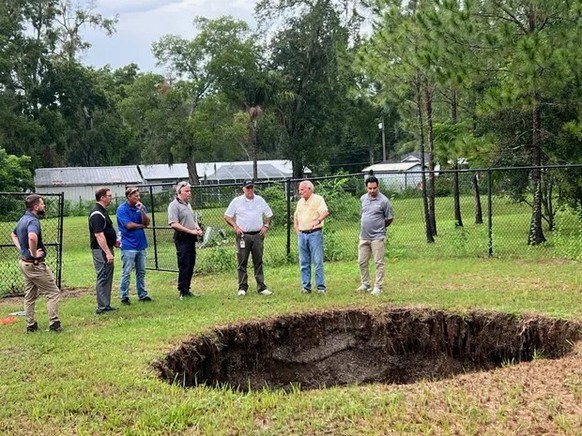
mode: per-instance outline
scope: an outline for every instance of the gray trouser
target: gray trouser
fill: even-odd
[[[97,309],[102,310],[110,306],[114,269],[114,264],[107,264],[106,256],[102,249],[92,249],[92,253],[93,261],[96,273],[96,289]]]
[[[245,249],[240,248],[240,243],[241,235],[236,237],[237,248],[238,274],[238,289],[246,291],[248,290],[248,277],[247,268],[249,255],[252,255],[255,279],[257,283],[257,291],[260,292],[268,287],[264,283],[263,266],[263,243],[264,237],[258,234],[251,234],[245,233],[243,237],[245,241]]]

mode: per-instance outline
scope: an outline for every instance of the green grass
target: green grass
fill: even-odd
[[[47,332],[46,310],[42,298],[37,305],[37,319],[43,331],[33,335],[26,335],[23,319],[12,325],[0,325],[0,399],[0,434],[249,434],[325,434],[408,432],[417,433],[446,432],[474,433],[499,420],[495,413],[474,403],[456,389],[439,396],[420,385],[415,395],[398,387],[390,389],[382,385],[356,386],[306,392],[258,391],[245,394],[225,389],[196,388],[185,390],[158,380],[150,369],[150,363],[193,335],[205,332],[216,326],[271,317],[286,313],[349,307],[422,306],[462,311],[476,308],[514,313],[535,312],[570,319],[582,319],[582,281],[579,262],[547,259],[532,256],[519,259],[486,259],[474,257],[438,257],[438,247],[424,247],[429,254],[425,257],[403,255],[405,235],[399,235],[399,226],[410,225],[401,206],[397,225],[392,232],[386,272],[386,290],[378,299],[353,292],[359,284],[357,263],[351,260],[325,264],[330,294],[305,296],[299,293],[299,272],[296,264],[276,266],[266,263],[266,280],[274,295],[265,299],[252,292],[244,299],[235,298],[236,274],[234,270],[194,277],[194,289],[204,294],[200,299],[180,302],[177,298],[174,273],[147,271],[146,283],[154,302],[150,304],[137,304],[132,280],[133,305],[103,316],[96,316],[94,295],[88,291],[61,302],[61,317],[65,331],[59,335]],[[95,280],[87,240],[86,217],[66,218],[63,281],[68,288],[91,288]],[[354,249],[355,239],[351,229],[332,222],[328,229],[340,250]],[[19,298],[0,301],[1,317],[22,307]],[[435,420],[430,407],[436,400],[445,402],[451,411]],[[117,307],[120,264],[117,258],[113,302]],[[285,235],[275,232],[269,236],[267,250]],[[559,426],[566,429],[573,424],[561,415]],[[571,381],[572,391],[581,389],[579,378]],[[234,258],[234,249],[222,254]],[[511,408],[511,398],[507,397],[505,407]],[[411,410],[416,414],[412,420],[406,412]]]

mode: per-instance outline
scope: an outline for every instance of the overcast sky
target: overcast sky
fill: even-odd
[[[245,20],[252,28],[254,24],[253,15],[255,0],[97,0],[97,7],[94,12],[102,14],[104,17],[111,18],[118,14],[117,32],[110,37],[89,28],[85,29],[83,37],[93,45],[85,54],[82,60],[85,64],[99,68],[108,64],[115,69],[133,62],[139,66],[141,71],[163,71],[155,68],[155,60],[151,52],[152,43],[160,39],[163,35],[171,34],[193,39],[196,30],[192,24],[194,16],[202,16],[213,19],[223,15],[230,15],[235,18]],[[81,4],[88,2],[81,0]]]

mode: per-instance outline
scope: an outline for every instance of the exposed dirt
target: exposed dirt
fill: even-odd
[[[355,309],[289,315],[265,321],[234,325],[216,329],[207,335],[194,337],[152,365],[162,379],[187,387],[202,384],[213,386],[228,385],[235,389],[288,388],[293,385],[306,389],[357,383],[407,384],[422,380],[438,380],[462,373],[487,370],[510,364],[533,360],[534,356],[555,359],[572,353],[574,344],[582,338],[582,324],[539,316],[518,316],[502,313],[476,311],[461,314],[442,311],[411,308],[390,308],[380,312]]]
[[[62,287],[61,289],[63,298],[67,298],[78,297],[89,294],[94,293],[94,288],[76,288]],[[23,293],[14,293],[0,296],[0,306],[12,304],[16,301],[18,304],[22,304]]]

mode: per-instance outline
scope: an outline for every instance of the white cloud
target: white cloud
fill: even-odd
[[[133,62],[137,64],[142,71],[161,71],[155,67],[155,60],[151,52],[151,45],[165,34],[173,34],[188,38],[194,38],[196,31],[192,23],[195,16],[214,18],[224,15],[230,15],[237,19],[246,20],[252,27],[254,22],[253,18],[254,2],[249,0],[100,0],[95,11],[107,18],[119,14],[116,33],[109,37],[93,29],[87,29],[83,36],[93,45],[82,59],[84,63],[97,67],[101,67],[109,63],[115,69]]]

